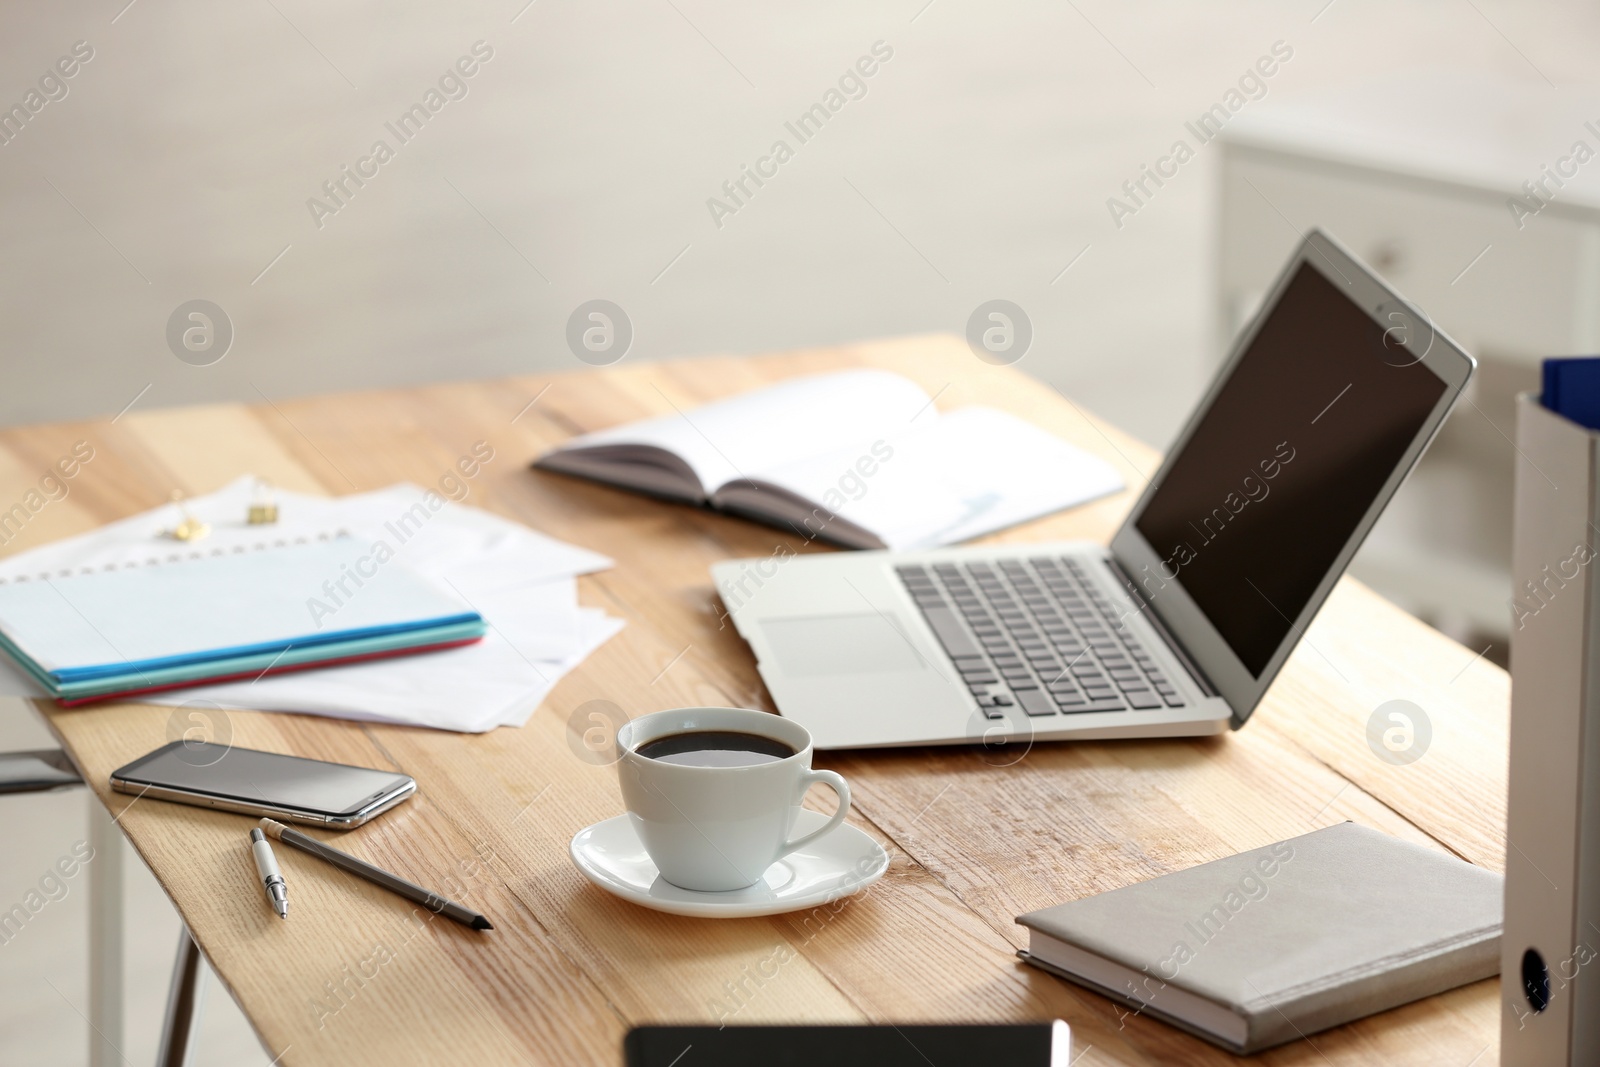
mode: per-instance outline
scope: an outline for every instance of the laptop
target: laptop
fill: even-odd
[[[1207,735],[1244,725],[1365,537],[1444,419],[1474,370],[1474,360],[1332,238],[1313,230],[1301,243],[1109,546],[1068,542],[806,555],[722,562],[711,567],[715,585],[781,714],[805,726],[822,749],[1037,740]]]

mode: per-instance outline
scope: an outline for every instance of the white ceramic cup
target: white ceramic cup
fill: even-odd
[[[848,785],[837,772],[811,770],[812,740],[806,729],[776,715],[747,709],[700,707],[656,712],[625,723],[617,733],[618,771],[624,799],[634,830],[666,882],[693,891],[731,891],[753,886],[775,861],[832,831],[845,819],[851,803]],[[638,748],[661,737],[695,731],[739,731],[779,741],[796,750],[792,756],[766,763],[734,767],[685,766],[638,755]],[[838,794],[838,810],[822,828],[793,841],[790,836],[806,790],[815,783],[826,784]]]

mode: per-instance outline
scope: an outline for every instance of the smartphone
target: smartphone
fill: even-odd
[[[110,780],[115,791],[339,830],[356,827],[412,796],[416,790],[415,781],[408,775],[180,738],[114,771]]]
[[[742,1067],[758,1063],[765,1067],[920,1067],[954,1067],[982,1063],[1004,1064],[1008,1067],[1068,1067],[1071,1061],[1069,1025],[1058,1021],[1022,1024],[747,1026],[640,1026],[627,1033],[624,1044],[626,1067]]]

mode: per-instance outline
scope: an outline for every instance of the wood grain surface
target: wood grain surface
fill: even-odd
[[[256,472],[289,489],[336,495],[408,481],[432,485],[479,439],[492,443],[496,456],[473,483],[468,502],[613,556],[616,568],[580,580],[581,600],[625,618],[628,626],[561,683],[525,727],[478,736],[232,710],[221,725],[232,744],[402,770],[418,779],[418,797],[336,844],[424,885],[445,887],[495,921],[493,933],[471,932],[289,849],[278,853],[292,892],[292,920],[280,923],[264,905],[245,844],[249,818],[108,792],[109,771],[168,740],[181,712],[128,704],[40,711],[158,879],[270,1052],[281,1064],[618,1064],[625,1030],[644,1022],[1069,1020],[1082,1064],[1220,1064],[1232,1056],[1019,963],[1017,915],[1351,819],[1500,870],[1503,858],[1508,690],[1507,675],[1346,578],[1246,728],[1217,739],[1038,744],[1022,753],[946,748],[818,756],[852,782],[855,823],[891,850],[892,867],[880,884],[840,905],[784,916],[720,922],[638,909],[587,884],[567,858],[576,831],[622,810],[613,767],[593,763],[581,741],[586,701],[609,700],[630,716],[693,703],[772,708],[747,649],[720,617],[707,566],[730,557],[831,550],[743,521],[527,469],[541,450],[573,434],[694,405],[792,375],[862,365],[890,368],[921,382],[943,410],[977,402],[1002,407],[1112,461],[1130,480],[1128,492],[1003,533],[997,542],[1109,538],[1158,456],[1017,370],[980,363],[956,337],[929,336],[753,358],[714,358],[258,404],[130,411],[117,419],[0,431],[0,511],[17,501],[79,440],[91,444],[95,458],[3,548],[20,551]],[[1485,981],[1256,1056],[1261,1065],[1405,1064],[1485,1067],[1497,1061],[1497,983]],[[1369,750],[1365,722],[1381,702],[1404,698],[1422,706],[1432,723],[1432,746],[1416,763],[1394,767]]]

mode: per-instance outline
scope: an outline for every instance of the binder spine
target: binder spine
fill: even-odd
[[[1511,706],[1505,921],[1502,945],[1502,1063],[1509,1067],[1600,1064],[1600,705],[1600,585],[1594,572],[1600,555],[1600,515],[1597,511],[1600,435],[1543,407],[1532,393],[1518,396],[1511,613]]]

